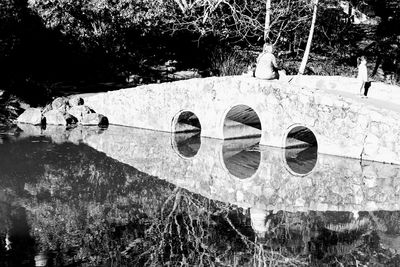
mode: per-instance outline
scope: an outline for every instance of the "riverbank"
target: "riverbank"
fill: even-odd
[[[21,99],[15,96],[10,94],[6,91],[0,90],[0,127],[3,126],[10,126],[12,125],[14,120],[25,110],[31,106],[25,102]]]

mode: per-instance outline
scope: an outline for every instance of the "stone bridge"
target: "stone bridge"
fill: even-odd
[[[201,130],[201,136],[219,139],[229,139],[259,136],[261,145],[280,147],[296,146],[306,144],[318,146],[318,152],[328,154],[361,159],[400,164],[400,154],[397,147],[400,143],[400,106],[396,102],[400,97],[395,88],[378,90],[375,82],[371,87],[369,100],[358,97],[359,85],[355,79],[336,77],[296,77],[291,81],[268,81],[242,76],[216,77],[201,79],[196,79],[160,84],[155,84],[91,95],[84,95],[85,103],[98,112],[107,116],[111,124],[169,132]]]

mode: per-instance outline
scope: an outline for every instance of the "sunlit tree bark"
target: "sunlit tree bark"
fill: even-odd
[[[305,69],[308,59],[311,47],[313,35],[314,32],[317,15],[318,7],[319,0],[314,0],[314,5],[312,21],[307,42],[306,47],[302,61],[298,72],[301,76],[304,73]]]
[[[264,40],[266,43],[269,38],[270,29],[271,11],[271,0],[266,0],[266,8],[265,23],[264,36]]]

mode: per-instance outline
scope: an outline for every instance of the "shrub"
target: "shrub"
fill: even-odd
[[[241,51],[237,49],[231,50],[233,51],[227,50],[222,49],[224,48],[218,48],[211,52],[209,59],[211,68],[219,73],[220,76],[240,75],[247,71],[248,67],[252,65],[255,61],[251,53],[246,51]]]

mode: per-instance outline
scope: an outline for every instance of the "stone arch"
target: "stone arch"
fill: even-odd
[[[172,146],[174,150],[177,154],[183,158],[191,158],[195,156],[198,152],[200,148],[201,144],[201,136],[200,138],[201,130],[201,124],[199,119],[193,112],[186,110],[182,110],[177,113],[174,117],[172,121],[172,136],[171,140]]]
[[[291,174],[303,176],[310,174],[314,169],[317,163],[318,157],[318,143],[317,138],[313,131],[310,128],[300,124],[295,124],[288,128],[287,132],[284,136],[284,141],[283,145],[284,149],[284,157],[285,165],[287,169]]]
[[[261,121],[258,115],[254,109],[247,105],[242,104],[238,104],[233,106],[228,109],[223,118],[223,139],[231,139],[244,138],[257,137],[261,138],[262,130]]]

